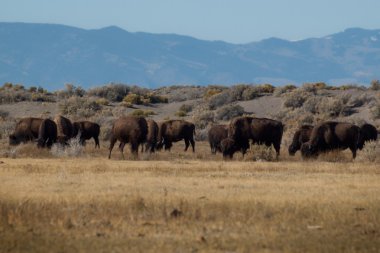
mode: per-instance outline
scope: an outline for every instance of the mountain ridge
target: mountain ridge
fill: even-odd
[[[39,85],[51,88],[60,88],[66,83],[73,83],[87,88],[111,82],[118,82],[138,85],[152,88],[160,86],[179,84],[206,85],[211,84],[231,85],[237,83],[258,83],[267,82],[277,85],[321,81],[333,84],[353,83],[368,84],[373,79],[379,79],[380,61],[380,29],[370,30],[359,28],[349,28],[341,32],[318,38],[311,38],[294,41],[290,41],[274,37],[244,44],[235,44],[217,40],[209,41],[176,34],[154,34],[142,32],[129,32],[117,26],[110,26],[97,29],[84,29],[65,25],[0,22],[0,83],[8,82],[21,83],[25,85]]]

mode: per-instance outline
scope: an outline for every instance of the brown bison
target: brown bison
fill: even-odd
[[[370,141],[376,141],[378,136],[378,132],[375,126],[374,126],[370,124],[366,123],[367,124],[363,124],[360,128],[360,137],[358,147],[360,150],[363,149],[365,142]]]
[[[185,147],[184,151],[187,151],[189,144],[191,144],[193,152],[195,152],[195,141],[194,143],[195,126],[194,124],[183,120],[168,120],[159,124],[158,139],[157,148],[160,149],[165,148],[165,150],[170,150],[172,146],[172,142],[176,142],[184,139],[185,143]]]
[[[227,157],[231,159],[233,158],[233,154],[238,151],[242,151],[243,154],[243,156],[248,148],[244,149],[246,150],[242,150],[242,148],[236,145],[236,143],[234,140],[234,139],[228,137],[220,141],[220,148],[224,158],[228,158]],[[249,146],[249,143],[248,144]]]
[[[37,147],[42,148],[46,146],[49,148],[56,142],[57,138],[57,127],[56,123],[52,120],[48,119],[44,119],[40,124],[38,138]]]
[[[146,142],[146,138],[148,130],[147,121],[142,117],[129,116],[125,116],[116,120],[113,125],[111,133],[111,137],[109,151],[109,158],[110,160],[112,150],[116,141],[120,142],[119,148],[121,152],[124,160],[123,150],[126,143],[130,143],[131,148],[131,152],[136,156],[138,152],[138,148],[140,144]]]
[[[54,119],[54,120],[57,125],[57,138],[58,142],[62,144],[66,144],[69,139],[73,137],[73,130],[74,132],[73,126],[70,120],[60,115],[57,115]]]
[[[9,144],[12,145],[17,145],[23,142],[31,141],[37,138],[39,133],[39,128],[43,119],[39,118],[34,118],[28,117],[30,118],[24,118],[19,121],[16,125],[15,130],[9,137]]]
[[[295,133],[291,144],[288,149],[289,155],[294,156],[297,151],[301,149],[302,144],[308,141],[309,141],[313,127],[314,126],[308,125],[302,125]]]
[[[100,128],[99,124],[93,122],[87,121],[81,121],[77,122],[73,122],[73,137],[77,137],[79,133],[79,139],[81,144],[84,145],[86,140],[93,138],[95,142],[95,149],[96,147],[100,148],[99,140]]]
[[[342,150],[348,148],[350,149],[354,158],[356,157],[356,153],[358,146],[360,134],[360,128],[357,126],[349,123],[345,123],[335,122],[329,121],[331,122],[324,122],[320,123],[314,127],[311,133],[310,140],[301,146],[301,151],[302,157],[306,158],[315,157],[321,152],[323,152],[338,149]]]
[[[156,147],[157,143],[158,133],[159,129],[158,125],[155,121],[151,119],[147,119],[147,123],[148,129],[145,147],[145,151],[152,152],[150,153],[155,152]]]
[[[278,121],[270,119],[265,118],[243,117],[237,117],[232,120],[229,126],[228,135],[229,138],[233,139],[234,142],[229,142],[229,145],[223,147],[223,156],[226,157],[228,156],[232,158],[234,153],[238,150],[242,150],[243,156],[249,147],[249,140],[251,140],[253,144],[264,144],[267,146],[273,145],[277,155],[275,156],[278,158],[280,151],[281,141],[284,127],[282,123]]]
[[[221,146],[221,142],[222,140],[227,138],[228,136],[228,126],[226,125],[214,125],[209,129],[208,134],[208,138],[212,154],[216,154],[217,151],[222,152]]]

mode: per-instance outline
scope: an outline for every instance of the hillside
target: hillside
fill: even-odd
[[[113,26],[95,30],[88,30],[60,25],[16,23],[0,23],[0,83],[11,82],[27,85],[40,85],[50,90],[62,88],[64,83],[72,83],[87,88],[91,86],[112,82],[130,83],[152,88],[166,85],[181,84],[203,85],[214,84],[229,85],[239,83],[270,83],[276,85],[290,83],[301,84],[305,82],[321,81],[333,84],[358,83],[368,85],[371,80],[380,78],[378,73],[380,58],[380,30],[348,29],[342,32],[319,38],[313,38],[297,41],[289,41],[273,38],[242,45],[231,44],[220,41],[206,41],[184,36],[169,34],[132,33]]]
[[[289,141],[293,132],[302,124],[316,124],[321,121],[334,120],[354,123],[360,125],[366,122],[373,124],[380,129],[380,82],[373,82],[370,88],[354,86],[329,86],[323,83],[309,83],[297,88],[291,85],[276,87],[269,85],[235,85],[230,87],[218,86],[172,86],[155,89],[150,89],[120,84],[111,84],[84,90],[78,87],[68,85],[65,90],[49,92],[42,88],[25,88],[18,85],[6,84],[0,87],[0,138],[6,139],[8,135],[14,128],[15,122],[22,117],[35,117],[52,118],[58,114],[62,114],[73,120],[89,120],[101,124],[101,139],[107,142],[113,121],[123,115],[141,115],[152,118],[157,121],[172,119],[184,119],[195,123],[197,140],[206,140],[207,132],[211,124],[228,123],[232,118],[243,115],[253,115],[257,117],[267,117],[282,121],[286,125],[284,143]]]

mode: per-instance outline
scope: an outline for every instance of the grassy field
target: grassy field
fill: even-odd
[[[253,162],[238,156],[232,161],[223,161],[220,155],[212,157],[206,143],[197,143],[197,153],[182,152],[183,144],[176,144],[174,152],[164,152],[150,156],[142,156],[137,160],[120,160],[120,153],[115,149],[111,160],[106,159],[107,154],[106,143],[100,151],[93,149],[91,142],[80,157],[55,157],[48,151],[37,152],[31,144],[18,147],[16,151],[8,149],[6,157],[0,159],[0,252],[203,252],[380,252],[380,167],[378,163],[351,162],[348,151],[341,162],[329,162],[322,160],[302,163],[298,157],[290,158],[283,154],[280,162]]]

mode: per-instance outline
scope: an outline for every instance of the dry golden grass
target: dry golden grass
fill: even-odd
[[[196,154],[182,152],[183,144],[176,144],[173,153],[161,152],[148,157],[143,155],[137,160],[120,160],[119,150],[115,149],[111,160],[107,159],[106,143],[97,151],[90,142],[83,155],[77,158],[55,157],[47,151],[35,152],[32,145],[20,146],[15,155],[16,159],[0,157],[0,242],[0,252],[227,252],[380,252],[380,168],[378,163],[367,163],[351,162],[350,153],[343,153],[343,162],[335,163],[321,160],[310,162],[299,161],[299,156],[289,158],[283,153],[280,162],[265,162],[239,161],[242,156],[237,156],[234,161],[224,162],[219,155],[213,158],[206,143],[197,143]],[[6,154],[8,148],[3,146]]]

